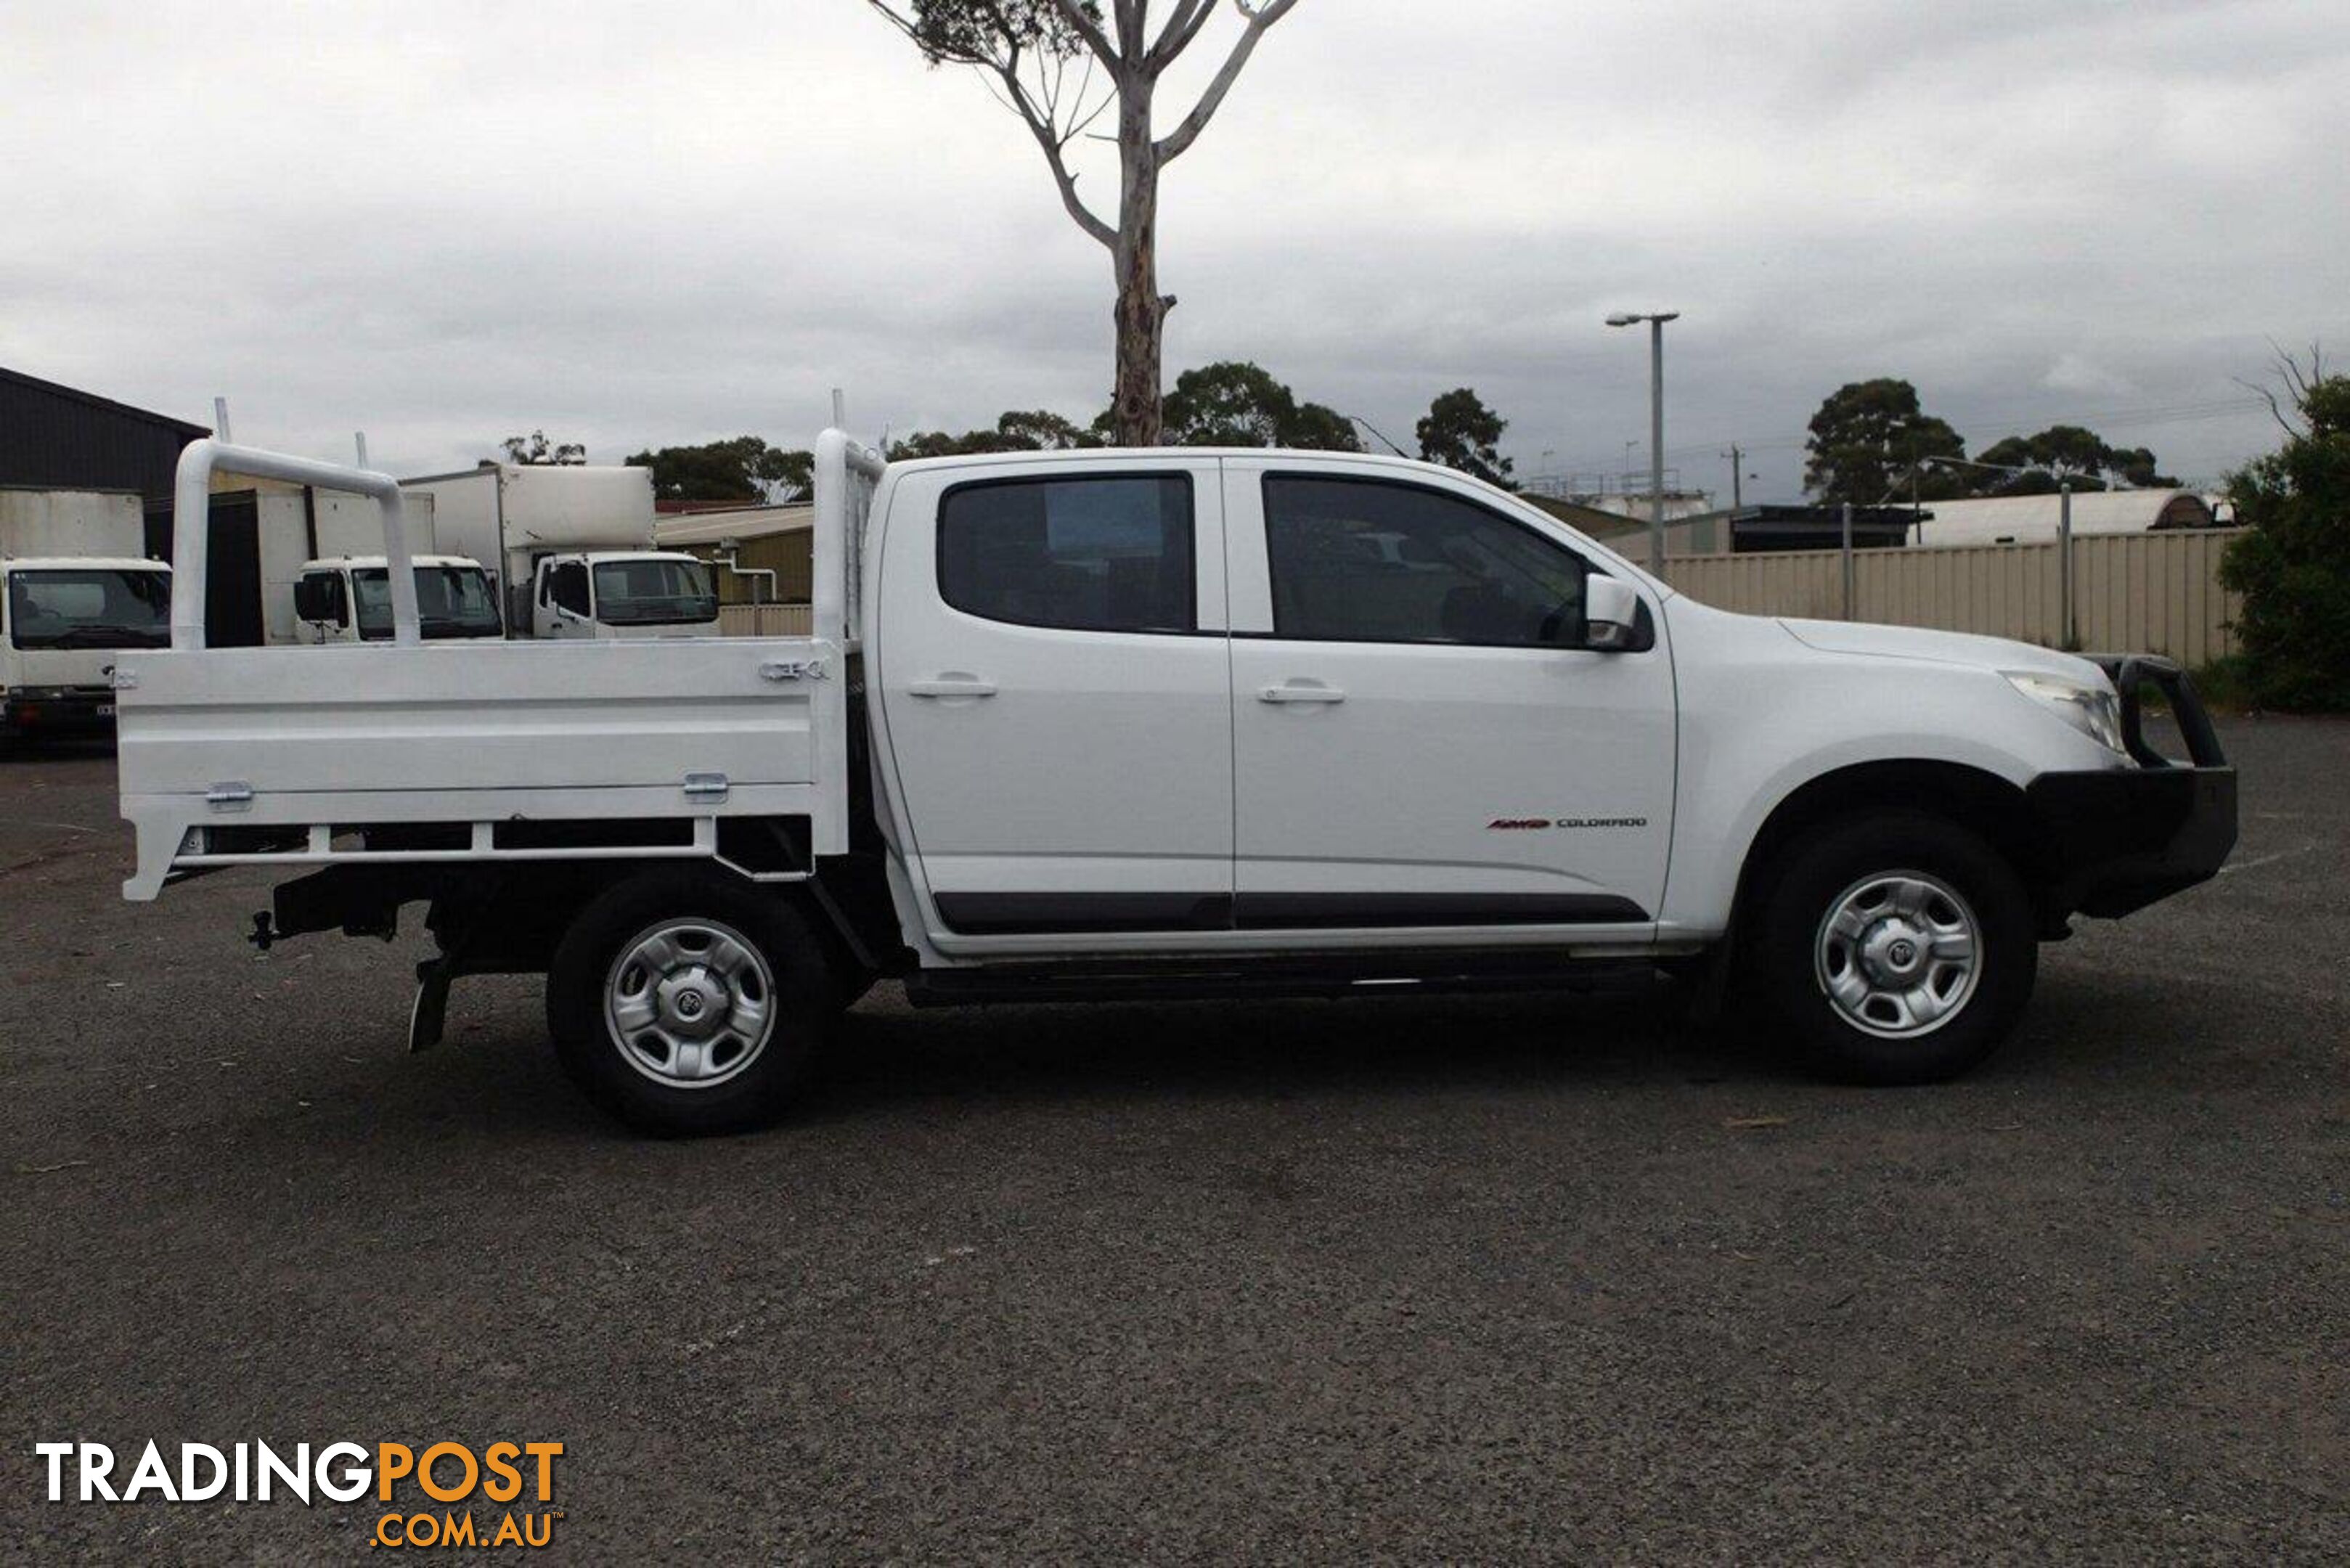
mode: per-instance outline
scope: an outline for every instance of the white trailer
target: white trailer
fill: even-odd
[[[72,489],[0,485],[0,557],[139,557],[146,555],[142,498],[137,491],[112,489]]]
[[[391,641],[307,651],[204,647],[203,557],[184,538],[169,650],[123,657],[120,687],[122,815],[135,826],[134,900],[222,866],[298,872],[257,920],[256,940],[334,929],[386,934],[420,901],[440,952],[421,971],[411,1044],[433,1043],[453,977],[544,973],[551,1033],[565,1067],[599,1105],[662,1132],[744,1127],[780,1113],[836,1015],[879,977],[901,979],[916,1003],[1230,993],[1373,995],[1678,972],[1740,989],[1814,1065],[1841,1077],[1908,1083],[1965,1071],[2009,1033],[2029,1000],[2038,944],[2078,915],[2121,916],[2215,874],[2236,838],[2235,779],[2189,683],[2152,658],[2095,660],[1995,639],[1729,614],[1695,602],[1521,499],[1443,468],[1357,453],[1167,449],[1006,454],[887,464],[836,431],[818,441],[812,636],[577,644],[422,643],[392,498]],[[200,493],[213,465],[305,476],[317,466],[198,441],[181,472]],[[2141,692],[2165,691],[2190,755],[2165,756],[2141,724]]]
[[[707,566],[686,554],[658,550],[654,535],[655,510],[650,470],[631,466],[484,464],[474,469],[402,481],[404,494],[432,498],[438,506],[440,547],[485,564],[498,578],[511,635],[542,639],[631,639],[715,635],[718,606]]]
[[[108,679],[117,655],[122,649],[161,646],[168,638],[169,568],[144,557],[143,502],[136,492],[0,487],[0,738],[36,736],[105,728],[112,723],[115,700]]]

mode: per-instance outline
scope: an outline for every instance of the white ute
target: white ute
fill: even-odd
[[[551,1032],[566,1068],[601,1106],[651,1131],[707,1131],[753,1125],[783,1110],[834,1016],[879,976],[902,979],[915,1002],[1582,984],[1603,973],[1683,968],[1743,986],[1822,1070],[1870,1083],[1938,1080],[1981,1060],[2013,1026],[2033,986],[2037,947],[2079,913],[2117,916],[2213,875],[2235,841],[2235,782],[2189,685],[2164,660],[2082,659],[1995,639],[1732,615],[1694,602],[1517,498],[1442,468],[1370,456],[1257,450],[1104,450],[884,463],[836,431],[819,441],[811,638],[423,643],[412,594],[394,593],[392,640],[298,649],[202,648],[203,543],[182,533],[171,649],[120,660],[121,810],[137,830],[133,900],[221,866],[293,869],[255,934],[386,933],[418,901],[439,951],[422,969],[411,1044],[433,1043],[454,976],[544,971]],[[182,458],[181,485],[200,496],[214,466],[300,479],[323,466],[200,441]],[[2166,759],[2140,733],[2139,697],[2163,690],[2192,759]],[[335,471],[319,482],[397,497],[385,476]]]

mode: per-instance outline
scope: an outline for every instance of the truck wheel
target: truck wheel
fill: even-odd
[[[2014,868],[1981,837],[1948,820],[1923,813],[1881,814],[1823,829],[1798,843],[1779,864],[1762,900],[1756,951],[1760,988],[1808,1063],[1829,1076],[1874,1085],[1918,1084],[1954,1078],[1987,1056],[2012,1031],[2031,994],[2036,972],[2037,940],[2030,898]]]
[[[599,1107],[641,1131],[664,1136],[724,1133],[764,1125],[784,1111],[834,1017],[835,982],[822,946],[792,907],[775,893],[699,871],[652,872],[615,886],[588,905],[566,933],[549,966],[547,994],[549,1029],[564,1069]]]

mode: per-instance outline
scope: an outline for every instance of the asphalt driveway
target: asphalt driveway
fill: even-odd
[[[2041,993],[2017,1042],[1963,1084],[1900,1093],[1823,1087],[1780,1072],[1730,1026],[1700,1031],[1648,998],[1523,998],[909,1012],[892,988],[868,1000],[808,1113],[770,1134],[692,1144],[636,1142],[589,1112],[553,1067],[532,982],[463,981],[443,1050],[404,1054],[409,968],[420,946],[308,939],[258,955],[241,939],[265,884],[244,874],[202,879],[146,908],[119,901],[128,853],[103,752],[0,761],[0,1558],[322,1561],[362,1555],[379,1509],[357,1505],[48,1505],[36,1440],[179,1441],[562,1441],[556,1557],[1125,1558],[2350,1558],[2350,724],[2269,721],[2222,727],[2243,776],[2244,836],[2226,875],[2165,905],[2045,950]]]

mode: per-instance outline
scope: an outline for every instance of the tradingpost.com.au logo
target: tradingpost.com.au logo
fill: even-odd
[[[357,1502],[372,1491],[375,1502],[394,1506],[372,1519],[369,1543],[381,1547],[546,1546],[563,1511],[553,1509],[555,1461],[565,1452],[562,1443],[496,1441],[481,1449],[452,1440],[418,1447],[396,1442],[298,1444],[283,1453],[265,1442],[180,1443],[174,1467],[151,1439],[128,1470],[120,1469],[113,1449],[98,1442],[36,1442],[34,1449],[46,1466],[47,1501],[110,1503],[158,1501],[175,1503]],[[476,1517],[471,1506],[477,1499],[494,1505],[521,1504],[493,1517]]]

